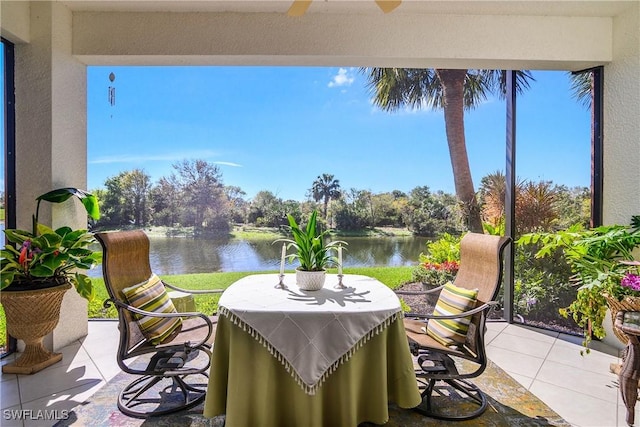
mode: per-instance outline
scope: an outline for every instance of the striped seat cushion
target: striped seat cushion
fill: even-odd
[[[129,305],[146,311],[158,313],[177,313],[176,308],[167,293],[164,285],[157,275],[153,274],[148,280],[122,290],[129,304]],[[172,318],[165,318],[146,316],[135,314],[134,316],[144,336],[154,345],[161,343],[181,325],[182,321],[180,317]]]
[[[472,290],[458,287],[449,282],[442,289],[434,310],[432,315],[452,315],[459,314],[474,308],[476,304],[478,289]],[[471,315],[462,318],[452,319],[429,319],[427,326],[426,333],[444,346],[454,346],[464,344],[471,319]]]

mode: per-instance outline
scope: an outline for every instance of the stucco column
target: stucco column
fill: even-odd
[[[604,166],[603,177],[604,215],[603,219],[605,224],[629,224],[632,215],[640,215],[640,80],[639,76],[640,64],[640,3],[636,3],[622,14],[614,18],[613,45],[613,62],[604,67],[604,137],[603,146]]]
[[[638,77],[640,58],[640,2],[621,15],[614,18],[613,45],[613,62],[604,67],[604,135],[603,154],[604,158],[603,173],[604,188],[603,193],[603,219],[605,224],[629,224],[632,215],[640,215],[640,120],[640,81]],[[606,331],[605,343],[619,349],[625,348],[623,344],[615,337],[609,311],[603,323]]]
[[[16,148],[17,222],[18,228],[31,229],[31,216],[35,210],[35,197],[52,189],[67,186],[86,188],[87,182],[86,115],[86,67],[71,56],[72,24],[72,14],[65,6],[57,2],[32,2],[30,6],[30,43],[16,45]],[[87,334],[88,330],[87,302],[71,290],[66,293],[62,306],[60,324],[45,341],[45,345],[56,350]],[[86,215],[78,203],[66,202],[61,205],[50,206],[43,202],[40,211],[40,222],[57,227],[68,225],[74,228],[86,228]]]

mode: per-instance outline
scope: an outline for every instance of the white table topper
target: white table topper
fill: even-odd
[[[248,276],[239,280],[226,289],[219,301],[219,312],[249,333],[267,348],[286,368],[307,394],[314,394],[328,376],[342,363],[347,361],[356,350],[396,319],[401,310],[399,299],[391,289],[373,278],[357,275],[345,275],[343,279],[346,289],[333,289],[338,282],[337,275],[327,275],[324,287],[316,291],[301,291],[295,284],[295,274],[286,274],[284,280],[287,289],[278,289],[273,286],[278,283],[278,275],[274,274]]]

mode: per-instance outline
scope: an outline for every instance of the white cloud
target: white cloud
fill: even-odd
[[[213,164],[223,165],[235,167],[242,167],[242,165],[237,163],[224,161],[214,161]]]
[[[119,155],[100,157],[91,160],[87,163],[94,164],[128,163],[136,163],[160,161],[175,161],[192,158],[209,158],[216,155],[215,151],[207,150],[201,150],[197,151],[186,151],[162,154],[124,155]]]
[[[347,69],[343,68],[339,68],[338,72],[332,79],[328,84],[328,87],[332,87],[349,86],[354,82],[355,78],[353,74],[354,68]]]

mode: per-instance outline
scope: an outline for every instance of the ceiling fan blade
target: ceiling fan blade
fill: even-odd
[[[290,7],[287,12],[287,15],[293,17],[303,16],[311,4],[312,0],[294,0],[293,4]]]
[[[396,8],[401,4],[401,0],[375,0],[375,1],[378,6],[384,13],[388,13],[392,11]]]
[[[311,4],[312,0],[294,0],[287,12],[287,16],[296,17],[301,16],[305,14]],[[378,6],[384,13],[388,13],[394,10],[401,4],[401,0],[374,0]]]

